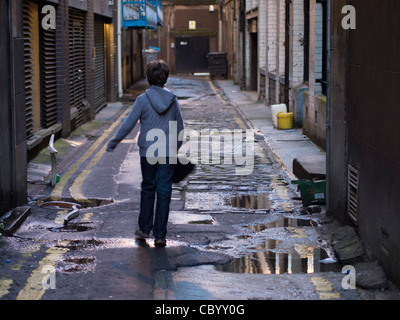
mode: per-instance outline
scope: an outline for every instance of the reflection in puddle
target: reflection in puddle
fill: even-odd
[[[290,253],[280,253],[267,250],[253,253],[243,257],[234,259],[230,264],[226,265],[214,266],[217,270],[225,272],[260,274],[282,274],[286,273],[290,274],[297,273],[312,273],[334,271],[339,273],[341,269],[339,263],[323,263],[320,261],[329,257],[324,249],[311,247],[300,245],[296,245],[296,250]],[[276,245],[271,243],[271,246]]]
[[[271,193],[261,193],[240,195],[230,198],[227,203],[229,206],[236,208],[252,209],[259,210],[274,210],[278,209],[286,211],[292,211],[293,209],[292,205],[289,201],[290,198],[287,194],[283,195],[281,191],[279,197],[275,191]]]
[[[307,219],[284,218],[283,218],[281,219],[264,224],[252,225],[248,226],[252,231],[256,232],[260,232],[264,230],[269,228],[288,227],[306,227],[317,226],[317,224],[315,221]]]
[[[286,187],[284,187],[288,184],[284,182],[283,179],[276,176],[271,176],[272,180],[271,179],[271,184],[274,192],[280,199],[285,200],[289,200],[290,198],[288,191]]]
[[[260,193],[258,194],[251,194],[238,196],[230,199],[230,205],[233,207],[251,209],[270,209],[272,204],[271,200],[269,198],[269,194],[265,193]]]

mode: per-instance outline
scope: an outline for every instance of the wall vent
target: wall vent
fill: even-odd
[[[351,221],[356,225],[358,225],[358,198],[359,176],[359,171],[350,165],[348,167],[348,216]]]

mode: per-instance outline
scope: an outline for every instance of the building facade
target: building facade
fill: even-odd
[[[1,141],[0,160],[0,214],[27,203],[27,165],[43,148],[47,147],[52,133],[57,138],[67,138],[73,131],[84,123],[94,119],[97,113],[109,102],[117,101],[125,89],[144,77],[144,29],[149,27],[156,29],[162,25],[163,12],[160,0],[143,0],[137,1],[119,0],[0,0],[0,10],[2,25],[0,37],[2,63],[1,94],[2,98],[0,136]],[[138,14],[142,8],[146,8],[146,15]]]
[[[309,136],[311,140],[324,149],[326,138],[325,130],[326,114],[327,72],[328,65],[327,54],[328,37],[327,0],[288,0],[284,1],[270,0],[246,0],[244,6],[245,33],[243,37],[243,67],[245,71],[242,77],[242,87],[248,90],[257,90],[259,94],[259,99],[265,102],[269,105],[285,103],[289,112],[293,112],[296,125],[303,128],[305,134]]]
[[[350,223],[355,227],[365,244],[368,254],[383,266],[388,277],[400,286],[400,238],[399,234],[400,222],[398,195],[400,188],[400,132],[397,108],[400,97],[397,87],[400,82],[400,35],[392,29],[400,22],[400,3],[395,0],[380,2],[369,0],[355,0],[351,2],[352,8],[345,7],[349,2],[342,0],[330,2],[331,20],[330,43],[329,111],[327,125],[327,152],[328,186],[329,193],[328,204],[329,212],[334,215],[343,223]],[[350,8],[353,12],[353,26],[348,22],[346,15],[351,14]],[[348,24],[352,27],[342,28]]]
[[[115,32],[113,22],[115,13],[114,6],[103,0],[95,0],[78,1],[74,0],[42,1],[25,0],[21,2],[22,10],[23,36],[25,49],[25,56],[24,60],[26,68],[25,77],[26,120],[27,126],[26,133],[28,141],[28,153],[41,143],[46,137],[45,131],[51,131],[66,137],[76,128],[86,121],[93,119],[96,112],[106,105],[106,101],[115,101]],[[43,25],[47,18],[46,13],[49,7],[54,9],[55,16],[55,28],[47,28]]]
[[[105,106],[107,101],[117,101],[115,40],[117,31],[113,24],[117,14],[113,2],[102,0],[53,0],[49,1],[33,0],[2,0],[0,3],[3,27],[0,36],[3,64],[2,90],[1,121],[3,122],[0,128],[1,138],[0,177],[0,212],[2,213],[27,202],[27,162],[46,146],[52,133],[59,137],[68,137],[73,130],[85,122],[94,119],[96,113]]]

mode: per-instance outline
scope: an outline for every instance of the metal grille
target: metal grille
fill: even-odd
[[[85,75],[85,18],[84,14],[76,10],[70,9],[69,14],[69,59],[70,81],[70,91],[71,113],[78,112],[76,123],[79,127],[83,122],[84,105],[83,103],[86,96]]]
[[[95,102],[95,108],[97,113],[104,106],[106,102],[105,91],[105,48],[104,43],[105,39],[104,34],[104,21],[99,19],[98,21],[96,18],[95,23],[94,41],[95,49]]]
[[[33,29],[33,19],[31,7],[29,2],[25,1],[23,3],[23,26],[24,48],[24,54],[25,76],[25,98],[26,120],[26,133],[28,139],[33,135],[33,73],[32,53],[33,49],[32,37]]]
[[[41,62],[41,99],[42,127],[47,128],[57,123],[57,93],[56,70],[56,45],[55,30],[40,28],[40,40]]]
[[[350,165],[348,167],[348,216],[352,222],[356,225],[358,224],[358,197],[359,175],[359,171]]]

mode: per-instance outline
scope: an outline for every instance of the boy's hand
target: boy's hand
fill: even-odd
[[[107,152],[113,152],[116,147],[118,144],[118,143],[111,141],[108,144],[108,145],[106,149]]]

